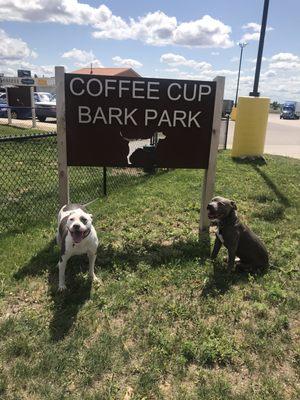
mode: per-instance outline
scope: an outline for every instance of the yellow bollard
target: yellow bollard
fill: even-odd
[[[233,106],[231,112],[230,117],[232,121],[236,121],[237,111],[237,107],[235,106]]]
[[[255,156],[262,156],[264,152],[264,147],[268,119],[270,98],[261,97],[239,97],[238,102],[238,112],[235,125],[233,144],[231,153],[232,157]]]

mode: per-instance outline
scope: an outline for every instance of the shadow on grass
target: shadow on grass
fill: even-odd
[[[276,197],[279,204],[275,204],[273,202],[262,210],[254,213],[255,217],[264,219],[266,221],[273,222],[282,219],[284,216],[286,208],[291,206],[289,199],[280,191],[278,187],[275,183],[259,166],[254,164],[255,165],[251,165],[254,170],[261,176],[267,185],[272,191]],[[257,197],[257,201],[266,203],[273,199],[264,198],[258,195]]]
[[[246,158],[242,159],[238,158],[233,158],[233,161],[238,164],[246,164],[251,166],[263,179],[267,185],[273,192],[276,196],[279,202],[285,207],[290,207],[291,205],[290,201],[289,200],[279,189],[277,185],[260,167],[265,165],[267,164],[264,158],[261,157],[254,159],[250,158]]]
[[[291,204],[289,200],[278,188],[278,187],[269,176],[256,165],[252,165],[252,168],[261,176],[272,191],[273,191],[277,198],[280,203],[285,207],[289,207],[292,205]]]
[[[59,256],[55,241],[53,240],[27,263],[14,274],[14,279],[21,280],[29,276],[37,276],[48,273],[48,281],[49,293],[51,297],[53,314],[49,326],[50,332],[50,336],[53,341],[59,341],[63,339],[67,336],[76,320],[78,313],[86,301],[90,299],[92,281],[87,277],[88,261],[86,256],[78,256],[70,259],[66,270],[66,280],[67,290],[63,293],[58,293],[58,272],[57,263]],[[175,260],[199,259],[203,262],[209,255],[209,234],[203,234],[200,241],[182,241],[166,245],[146,243],[139,247],[135,245],[128,245],[124,248],[118,249],[114,249],[111,245],[106,247],[99,247],[96,264],[100,265],[102,269],[113,271],[116,265],[120,268],[136,270],[140,262],[145,262],[149,264],[154,268]]]
[[[250,274],[252,278],[256,279],[262,276],[266,273],[268,269],[257,269],[253,270],[250,266],[249,268],[243,267],[238,267],[233,271],[228,271],[227,267],[226,262],[214,261],[213,266],[213,270],[208,279],[202,291],[201,297],[216,297],[220,296],[224,294],[233,286],[242,283],[248,283]]]
[[[27,276],[37,276],[48,272],[48,283],[49,291],[52,301],[52,306],[53,312],[52,319],[49,326],[51,339],[54,341],[60,341],[68,334],[73,325],[76,320],[77,315],[80,309],[90,297],[91,287],[91,281],[77,271],[87,270],[87,260],[81,256],[70,260],[66,271],[67,291],[64,293],[58,293],[58,272],[57,263],[59,255],[55,247],[55,239],[49,243],[49,244],[18,271],[14,274],[14,278],[18,280],[24,279]],[[81,268],[81,264],[86,264],[85,268]]]
[[[157,268],[173,261],[183,260],[190,260],[197,259],[201,265],[209,257],[210,251],[210,238],[208,232],[201,235],[200,240],[182,240],[164,244],[156,243],[145,241],[139,245],[129,243],[124,247],[117,249],[110,245],[105,247],[99,246],[97,261],[101,268],[106,270],[113,271],[116,265],[119,267],[123,267],[134,271],[137,270],[140,263],[145,263],[149,265],[153,268]]]
[[[271,197],[264,194],[257,194],[253,195],[253,199],[260,203],[265,203],[266,205],[263,209],[259,211],[254,213],[255,217],[264,219],[266,221],[273,222],[281,219],[284,217],[285,209],[291,206],[289,199],[285,195],[279,188],[278,186],[267,173],[260,168],[266,164],[263,158],[254,159],[248,158],[244,159],[234,159],[234,162],[240,164],[247,164],[251,166],[256,172],[263,179],[266,184],[272,191],[276,197],[279,204],[274,204],[274,198]],[[272,203],[268,206],[267,206],[268,201]]]

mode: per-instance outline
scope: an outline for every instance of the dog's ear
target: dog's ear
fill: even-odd
[[[230,202],[230,203],[233,209],[236,210],[237,210],[237,207],[235,202],[233,201]]]

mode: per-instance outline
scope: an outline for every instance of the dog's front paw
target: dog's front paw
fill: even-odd
[[[59,285],[58,290],[58,292],[62,292],[61,293],[65,291],[67,289],[65,284],[61,285]]]
[[[93,275],[89,275],[90,280],[91,279],[94,284],[98,285],[102,284],[102,282],[101,278],[98,278],[94,273]]]
[[[90,274],[89,277],[93,282],[99,282],[100,280],[94,273],[92,274]]]

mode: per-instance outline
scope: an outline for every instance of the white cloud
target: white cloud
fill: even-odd
[[[100,60],[96,59],[95,55],[94,54],[91,50],[88,52],[84,50],[73,48],[73,49],[64,53],[63,53],[62,57],[65,58],[73,60],[74,65],[81,68],[83,67],[87,67],[91,64],[95,67],[101,67],[103,66]]]
[[[218,47],[225,48],[232,47],[233,43],[230,38],[231,28],[219,20],[215,19],[208,15],[205,15],[200,19],[179,23],[175,17],[169,16],[159,10],[137,18],[138,19],[130,18],[127,22],[119,16],[114,15],[108,7],[103,4],[98,7],[93,7],[88,4],[79,2],[78,0],[29,0],[25,1],[17,0],[0,0],[0,21],[50,22],[65,24],[91,25],[95,30],[93,36],[100,39],[108,39],[123,40],[127,39],[138,40],[148,44],[157,46],[170,45],[205,47]]]
[[[204,80],[210,80],[217,76],[225,76],[226,79],[232,77],[236,77],[238,72],[233,70],[223,69],[218,70],[213,68],[212,65],[206,62],[201,62],[191,59],[187,59],[179,54],[167,53],[161,56],[160,61],[164,63],[173,68],[168,68],[164,69],[164,72],[169,73],[175,73],[176,77],[181,79]],[[179,69],[180,67],[191,68],[192,72],[183,71]],[[175,78],[175,76],[172,77]]]
[[[97,9],[87,4],[78,2],[77,0],[29,0],[25,1],[17,0],[0,0],[0,20],[7,21],[41,22],[53,22],[65,24],[70,24],[72,23],[82,25],[94,24],[98,22],[106,22],[111,16],[111,11],[104,5],[100,5]]]
[[[277,76],[277,72],[273,70],[268,70],[260,75],[262,76],[260,77],[267,78],[272,78],[276,76]]]
[[[156,46],[173,45],[203,47],[216,47],[227,48],[233,46],[233,42],[230,39],[231,28],[220,21],[206,15],[200,19],[194,21],[178,23],[176,17],[171,17],[160,11],[157,11],[138,18],[137,20],[130,18],[129,24],[119,17],[116,17],[104,23],[99,23],[95,25],[97,31],[93,33],[94,38],[107,39],[116,39],[120,40],[125,39],[140,40],[148,44]]]
[[[27,62],[21,62],[21,68],[27,69],[31,70],[33,76],[33,74],[36,74],[38,76],[47,76],[51,77],[55,76],[55,66],[53,65],[38,65]]]
[[[29,48],[28,44],[19,38],[15,38],[10,36],[2,29],[0,29],[0,41],[1,45],[0,58],[0,72],[6,75],[11,76],[16,76],[17,73],[17,69],[27,69],[31,70],[33,74],[35,73],[39,75],[49,75],[53,76],[54,72],[54,66],[38,66],[29,62],[28,60],[37,58],[37,53]]]
[[[259,32],[255,32],[253,33],[245,33],[242,37],[240,41],[242,42],[257,41],[259,40],[260,34]]]
[[[246,29],[244,30],[250,29],[254,31],[255,32],[260,32],[261,27],[262,26],[258,24],[253,22],[249,22],[251,23],[244,24],[242,27],[242,29]]]
[[[229,35],[231,32],[231,28],[220,21],[209,16],[210,15],[206,15],[197,20],[179,24],[173,34],[173,41],[170,43],[174,44],[188,46],[211,47],[216,47],[227,48],[233,46],[233,42],[230,40]]]
[[[299,70],[300,72],[300,57],[294,54],[290,53],[279,53],[277,54],[276,54],[271,57],[271,61],[269,65],[269,67],[277,70],[284,70],[282,71],[289,70]]]
[[[280,62],[270,63],[269,66],[270,68],[279,69],[284,71],[287,70],[299,70],[300,72],[300,62],[278,61]]]
[[[201,62],[196,61],[192,59],[187,59],[184,57],[180,55],[172,53],[165,53],[167,54],[163,54],[160,58],[160,61],[169,65],[170,66],[174,67],[179,66],[183,66],[188,67],[199,70],[204,70],[211,69],[211,64],[208,63],[203,61]]]
[[[242,29],[250,31],[245,33],[240,40],[240,42],[244,42],[245,41],[247,42],[255,40],[259,40],[260,35],[261,25],[254,22],[250,22],[242,26]],[[274,30],[274,28],[266,26],[266,31],[270,31]]]
[[[262,25],[253,22],[249,22],[251,23],[248,23],[242,26],[243,29],[248,30],[246,29],[253,30],[255,32],[259,32],[260,34],[261,26]],[[275,29],[273,28],[269,26],[269,28],[267,25],[266,30],[267,31],[271,31]]]
[[[175,72],[179,72],[179,69],[177,68],[167,68],[163,71],[174,73]]]
[[[300,88],[300,62],[295,54],[283,55],[279,52],[280,56],[276,54],[272,57],[268,57],[262,65],[262,70],[260,75],[259,90],[262,96],[270,97],[272,101],[276,100],[282,102],[289,99],[299,100]],[[225,76],[225,98],[231,99],[235,98],[238,71],[227,69],[219,69],[214,66],[209,64],[211,68],[201,69],[195,68],[199,62],[193,59],[188,59],[178,54],[166,53],[161,56],[160,61],[171,67],[160,71],[160,76],[173,79],[212,80],[216,75]],[[253,90],[254,76],[254,72],[255,68],[249,69],[242,68],[239,89],[239,96],[248,96],[249,92]],[[281,66],[286,68],[272,68],[272,64],[284,63],[290,64],[290,68],[293,68],[292,73],[288,71],[285,64]],[[278,61],[288,59],[292,61]],[[250,62],[257,61],[251,58]]]
[[[34,73],[38,76],[44,76],[53,77],[55,74],[55,70],[54,72],[55,66],[53,65],[39,65],[31,63],[27,61],[18,60],[10,61],[6,61],[0,60],[0,72],[1,72],[8,76],[16,76],[17,74],[17,70],[20,69],[26,69],[31,71],[33,77]]]
[[[273,56],[272,56],[271,60],[274,61],[292,61],[292,62],[296,61],[300,61],[300,58],[298,56],[291,53],[279,53]]]
[[[120,66],[122,67],[135,68],[137,69],[143,66],[143,64],[136,60],[132,59],[124,59],[118,56],[116,56],[112,58],[114,65]]]
[[[1,47],[0,56],[0,60],[5,61],[10,61],[19,60],[30,57],[37,58],[37,53],[29,48],[27,43],[22,40],[23,39],[10,37],[3,29],[0,29],[0,39]]]

